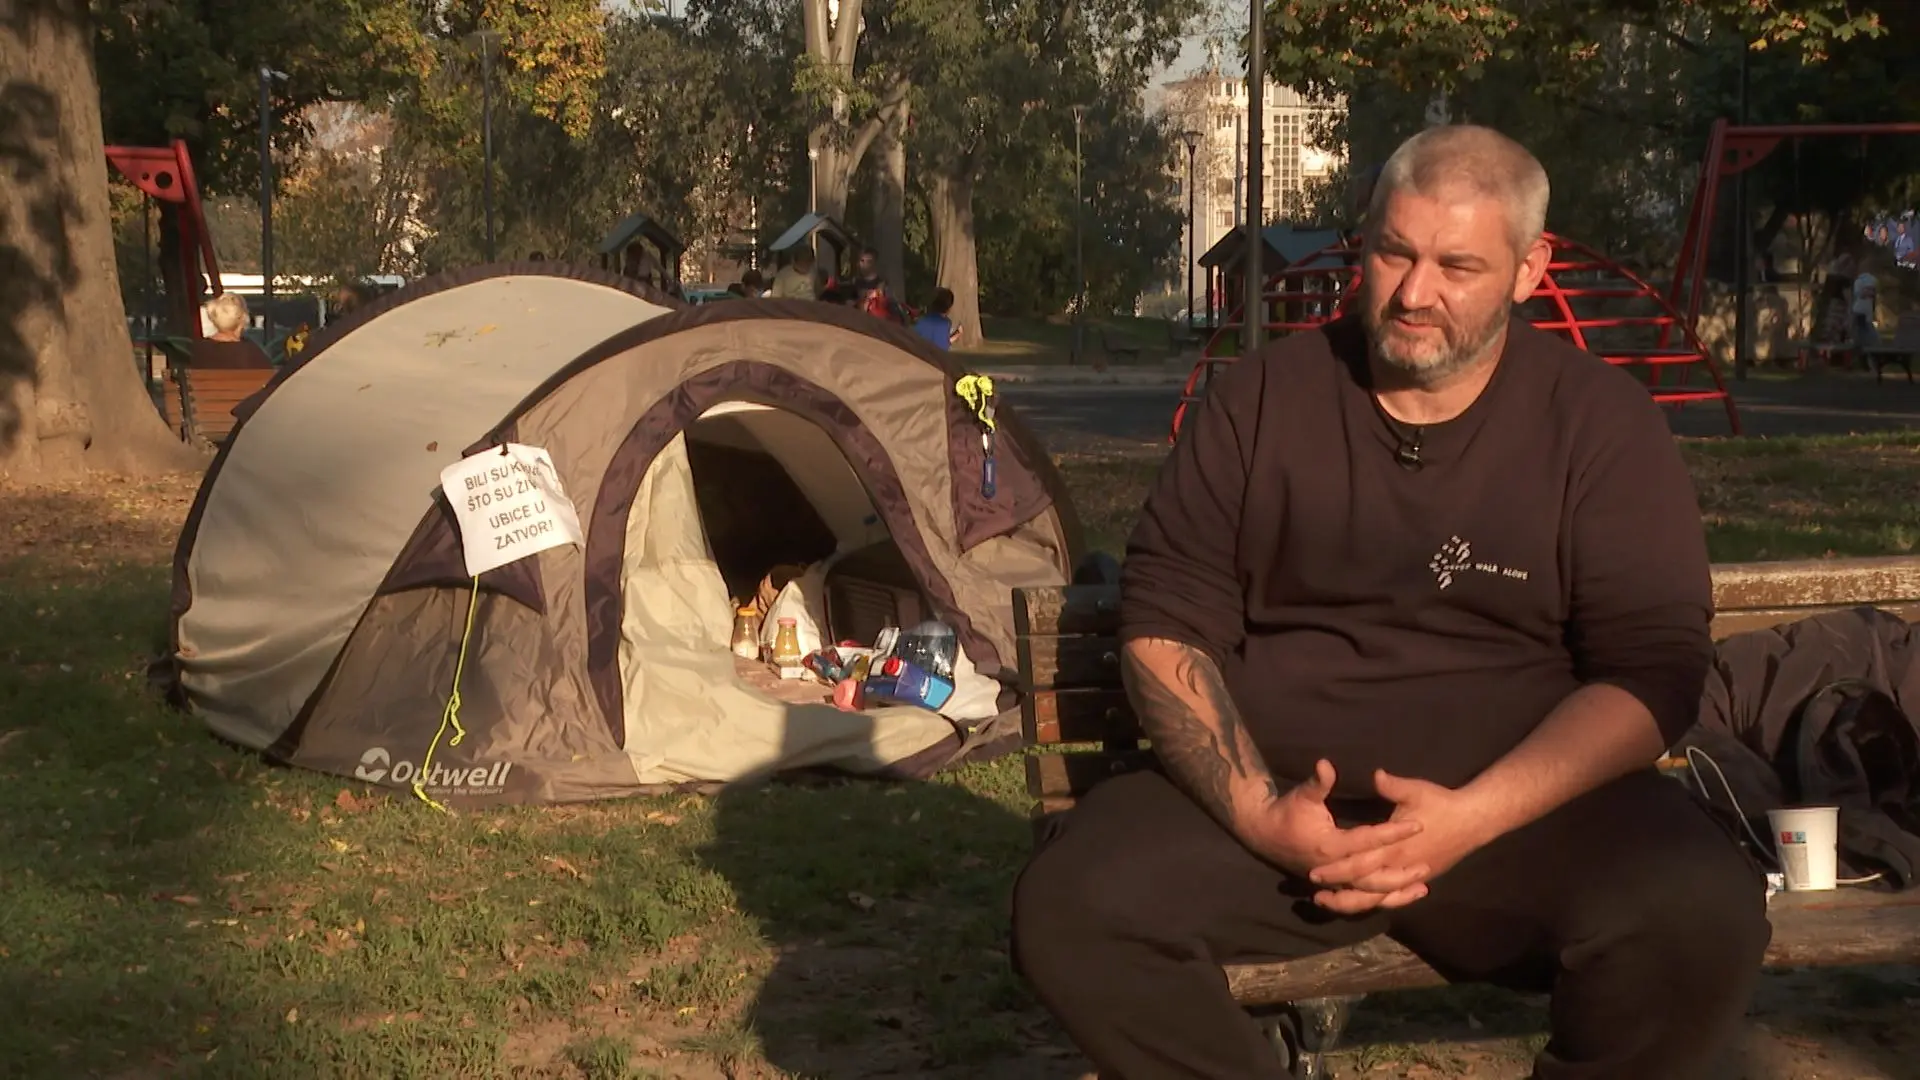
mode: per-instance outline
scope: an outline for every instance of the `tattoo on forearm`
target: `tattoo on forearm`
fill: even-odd
[[[1135,649],[1123,650],[1122,674],[1143,730],[1174,780],[1219,821],[1231,822],[1233,787],[1252,780],[1272,794],[1278,791],[1242,723],[1217,664],[1191,646],[1169,643],[1160,657],[1144,660]]]

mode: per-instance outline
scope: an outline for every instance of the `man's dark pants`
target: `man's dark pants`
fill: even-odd
[[[1043,843],[1015,886],[1014,959],[1043,1001],[1105,1076],[1126,1080],[1279,1078],[1285,1075],[1274,1051],[1231,997],[1218,965],[1235,960],[1297,958],[1388,933],[1453,981],[1485,982],[1552,994],[1550,1041],[1535,1066],[1538,1080],[1675,1080],[1700,1076],[1734,1034],[1750,999],[1772,933],[1765,911],[1763,872],[1681,784],[1648,769],[1601,788],[1478,850],[1431,884],[1430,895],[1397,912],[1337,918],[1312,905],[1309,890],[1250,853],[1158,772],[1141,772],[1106,781],[1087,795]]]

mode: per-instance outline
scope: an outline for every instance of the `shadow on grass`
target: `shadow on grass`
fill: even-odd
[[[770,952],[772,965],[749,1012],[766,1062],[804,1076],[1078,1077],[1071,1053],[1012,971],[1006,951],[1011,884],[1030,847],[1031,829],[1019,809],[1021,775],[1017,756],[916,785],[851,780],[816,786],[783,785],[720,797],[715,808],[712,843],[701,853],[707,865],[728,879],[740,909],[755,923]]]

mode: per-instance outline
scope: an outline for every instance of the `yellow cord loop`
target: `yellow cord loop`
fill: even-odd
[[[425,779],[430,773],[433,754],[450,726],[455,733],[447,743],[451,748],[460,745],[466,733],[458,718],[460,703],[460,685],[475,623],[479,582],[476,574],[471,583],[469,604],[457,659],[452,688],[439,726],[412,784],[412,789],[418,798],[444,813],[451,813],[446,807],[426,794],[424,787]]]
[[[989,376],[969,374],[956,381],[955,391],[964,400],[987,431],[994,431],[996,427],[993,414],[993,398],[995,391],[993,381]]]

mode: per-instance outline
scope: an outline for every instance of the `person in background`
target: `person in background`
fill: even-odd
[[[1856,345],[1863,348],[1873,346],[1879,342],[1875,320],[1877,305],[1877,277],[1871,272],[1869,260],[1862,259],[1859,264],[1859,272],[1852,282],[1851,325],[1852,337]]]
[[[269,368],[273,366],[267,354],[256,344],[242,336],[250,318],[247,303],[238,293],[226,292],[213,297],[201,307],[205,322],[213,329],[209,335],[194,341],[190,351],[189,367],[197,369],[228,369]]]
[[[932,295],[928,310],[912,326],[913,331],[942,350],[949,349],[959,332],[949,317],[955,298],[952,291],[944,287],[938,287]]]
[[[764,298],[768,293],[768,287],[766,279],[758,268],[750,268],[743,275],[740,282],[744,295],[751,299]]]
[[[861,304],[866,313],[874,317],[903,326],[908,323],[901,306],[889,296],[884,281],[876,279],[869,288],[855,291],[862,297]]]
[[[816,291],[814,277],[815,255],[811,248],[801,247],[794,251],[788,264],[776,273],[768,296],[778,299],[816,299],[821,297]]]
[[[539,250],[534,250],[528,256],[528,261],[533,262],[541,262],[546,260],[546,256],[544,252]]]
[[[1902,266],[1913,265],[1915,252],[1915,239],[1911,232],[1907,221],[1902,220],[1895,223],[1891,247],[1896,263]]]
[[[876,250],[870,247],[863,247],[859,253],[851,285],[863,299],[873,290],[884,286],[877,264],[878,255]]]

